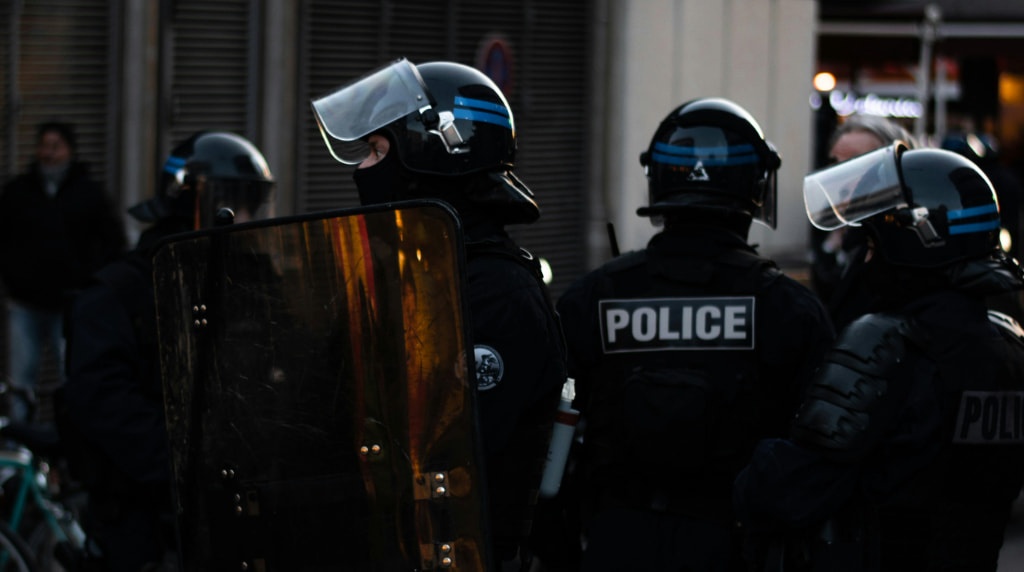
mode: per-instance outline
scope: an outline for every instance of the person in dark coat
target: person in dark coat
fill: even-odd
[[[804,186],[810,220],[825,231],[856,222],[866,229],[870,250],[862,277],[880,299],[874,310],[845,327],[808,389],[788,437],[762,441],[735,483],[734,496],[739,522],[750,532],[754,570],[874,571],[939,570],[995,571],[1012,505],[1024,481],[1024,331],[1012,317],[986,308],[986,297],[1024,287],[1024,272],[999,249],[1000,214],[993,186],[978,167],[960,155],[940,149],[908,150],[898,143],[807,176]]]
[[[38,126],[36,155],[26,171],[6,184],[0,197],[0,276],[8,298],[9,383],[14,390],[9,415],[14,422],[31,422],[44,350],[57,359],[57,369],[62,375],[64,367],[63,316],[67,295],[86,284],[91,274],[123,253],[125,246],[124,223],[104,189],[90,177],[88,164],[77,159],[75,133],[71,124],[52,122]]]

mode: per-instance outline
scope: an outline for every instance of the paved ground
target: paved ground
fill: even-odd
[[[1000,557],[997,572],[1019,572],[1024,571],[1024,494],[1022,494],[1015,505],[1015,509],[1008,527]]]

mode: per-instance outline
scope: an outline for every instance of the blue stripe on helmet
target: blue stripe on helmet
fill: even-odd
[[[507,117],[509,115],[509,111],[502,105],[486,101],[456,96],[454,100],[454,105],[479,109],[482,110],[494,112]]]
[[[691,157],[683,157],[655,152],[650,156],[654,162],[672,165],[687,166],[693,166],[700,162],[705,166],[727,166],[749,164],[758,162],[760,159],[756,154],[738,155],[727,157],[707,157],[703,158]]]
[[[978,206],[955,211],[949,211],[947,214],[947,220],[955,220],[986,214],[999,212],[996,203],[986,205]]]
[[[186,162],[185,158],[173,156],[169,156],[164,166],[163,170],[168,173],[175,174],[183,168]]]
[[[501,116],[490,113],[468,109],[460,108],[454,108],[453,113],[454,119],[461,119],[489,123],[503,127],[508,129],[512,129],[510,119],[506,116]]]
[[[998,229],[1000,225],[999,219],[985,222],[968,224],[950,225],[948,234],[953,235],[985,232]]]
[[[737,155],[744,155],[752,153],[756,151],[753,145],[747,144],[743,144],[731,146],[707,147],[677,146],[659,142],[655,142],[653,150],[672,155],[691,156],[698,154],[716,154]]]

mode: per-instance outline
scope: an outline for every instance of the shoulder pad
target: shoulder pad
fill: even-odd
[[[908,340],[918,345],[925,345],[925,332],[918,328],[907,318],[893,314],[876,313],[865,315],[850,323],[841,333],[834,347],[834,351],[861,357],[866,360],[876,362],[887,357],[883,355],[876,355],[877,351],[884,353],[888,343],[900,345],[901,351],[903,342]]]
[[[793,430],[794,441],[824,451],[826,455],[836,460],[856,460],[867,454],[871,446],[901,406],[909,383],[899,383],[906,378],[901,373],[908,345],[919,345],[924,338],[911,321],[901,317],[883,314],[869,314],[855,321],[844,330],[816,374],[809,387]]]
[[[606,272],[610,273],[624,271],[642,265],[646,262],[647,256],[645,250],[638,250],[625,253],[607,262],[604,267]]]

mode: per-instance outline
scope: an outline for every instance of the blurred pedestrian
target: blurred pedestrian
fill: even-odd
[[[56,361],[57,370],[63,378],[64,363],[63,314],[68,293],[85,285],[91,274],[124,253],[125,241],[123,222],[103,188],[91,178],[88,165],[77,158],[75,129],[68,123],[50,122],[38,126],[35,156],[26,171],[6,184],[0,197],[0,274],[8,299],[8,383],[12,389],[9,416],[16,422],[32,421],[42,360],[47,350]]]

